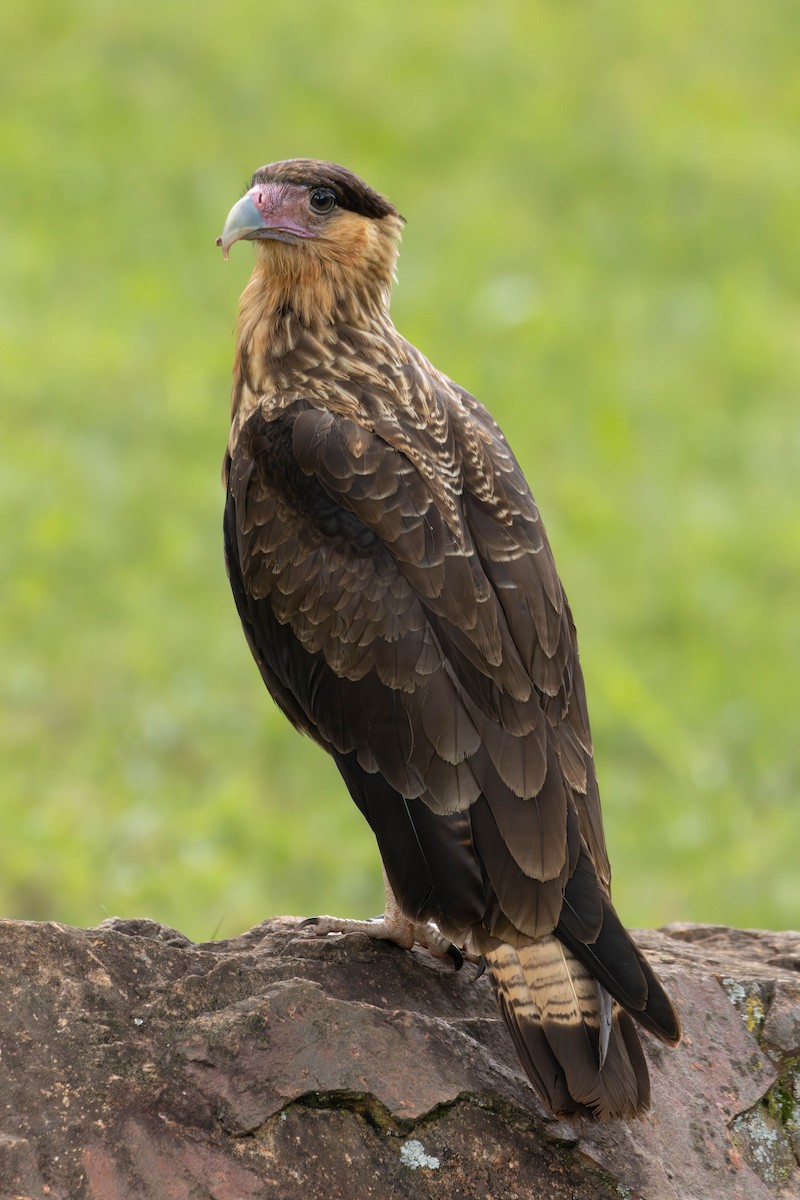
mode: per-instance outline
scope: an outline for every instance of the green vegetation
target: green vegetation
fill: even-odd
[[[198,938],[234,933],[275,912],[369,914],[381,908],[380,878],[371,838],[322,753],[293,734],[270,704],[243,640],[222,568],[220,464],[226,439],[233,318],[252,252],[238,245],[227,265],[213,245],[228,209],[257,164],[303,154],[342,160],[392,197],[409,220],[393,311],[399,328],[495,412],[522,460],[542,508],[581,633],[618,904],[629,924],[685,919],[783,927],[798,924],[800,482],[800,74],[796,68],[800,12],[793,3],[528,2],[268,3],[110,5],[99,0],[7,4],[0,19],[0,192],[2,440],[0,914],[94,924],[107,912],[157,917]]]

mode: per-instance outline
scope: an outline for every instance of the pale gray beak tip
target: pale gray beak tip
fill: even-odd
[[[222,248],[224,258],[228,259],[230,247],[237,241],[264,228],[264,221],[251,196],[248,192],[236,203],[227,216],[221,236],[217,239],[216,244]]]

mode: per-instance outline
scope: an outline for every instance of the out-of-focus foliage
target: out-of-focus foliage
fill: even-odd
[[[113,5],[95,0],[6,4],[0,22],[2,496],[0,913],[94,924],[106,911],[155,916],[198,938],[237,931],[276,911],[370,914],[382,906],[373,840],[324,755],[293,733],[270,704],[244,643],[221,565],[219,467],[226,438],[233,317],[253,252],[242,244],[226,265],[213,243],[229,208],[258,164],[301,154],[342,160],[390,195],[409,219],[393,313],[401,330],[495,412],[522,460],[544,513],[581,634],[618,904],[629,924],[686,919],[795,926],[800,905],[798,846],[800,527],[800,152],[800,11],[794,3],[578,2],[271,3]]]

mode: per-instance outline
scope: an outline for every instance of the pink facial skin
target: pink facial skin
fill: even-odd
[[[228,215],[221,235],[215,243],[222,248],[224,258],[228,259],[230,247],[238,240],[274,239],[292,243],[300,239],[312,239],[318,236],[325,221],[326,214],[315,213],[309,206],[309,189],[303,185],[268,182],[253,186],[234,206]]]

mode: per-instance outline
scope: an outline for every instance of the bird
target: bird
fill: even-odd
[[[573,618],[532,491],[501,429],[485,407],[437,368],[396,330],[388,311],[404,219],[389,200],[339,164],[301,157],[261,166],[228,215],[218,242],[225,258],[238,240],[255,242],[254,268],[240,300],[235,336],[230,433],[223,469],[225,561],[244,635],[269,693],[293,726],[328,752],[377,840],[387,894],[384,917],[367,921],[312,917],[314,934],[356,931],[487,966],[521,1065],[543,1106],[557,1118],[597,1122],[641,1116],[650,1105],[650,1080],[637,1025],[671,1046],[680,1041],[680,1022],[672,1001],[614,910],[585,691]]]

